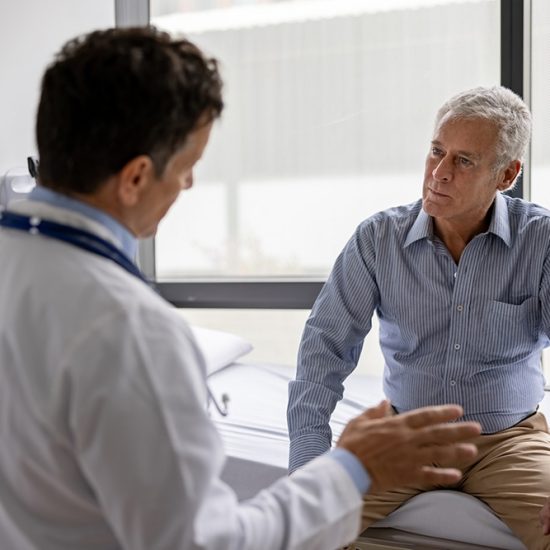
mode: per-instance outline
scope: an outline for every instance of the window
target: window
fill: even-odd
[[[533,0],[531,8],[531,105],[533,116],[533,135],[532,139],[530,171],[531,181],[531,200],[550,209],[550,148],[550,104],[548,100],[550,96],[550,66],[548,62],[550,58],[550,3],[545,0]],[[543,354],[543,363],[547,380],[550,380],[550,347]]]
[[[220,61],[225,84],[226,108],[196,173],[193,192],[183,194],[159,229],[155,245],[155,268],[161,291],[175,303],[186,305],[211,300],[210,305],[238,307],[260,282],[263,295],[271,297],[273,310],[185,310],[184,315],[195,323],[250,335],[259,325],[270,338],[257,340],[257,360],[293,362],[307,310],[277,310],[293,292],[295,307],[308,308],[340,250],[359,222],[380,209],[416,200],[420,195],[423,166],[437,107],[452,94],[468,87],[500,83],[499,0],[368,0],[340,0],[334,3],[321,0],[232,0],[188,1],[151,0],[151,23],[175,35],[184,34]],[[365,344],[359,369],[380,371],[382,362],[374,326]],[[225,291],[224,283],[237,280],[244,284],[242,295],[235,284]]]
[[[494,0],[470,1],[339,1],[299,0],[280,2],[180,2],[180,12],[172,13],[173,2],[152,1],[152,23],[175,34],[183,33],[221,61],[227,107],[196,174],[196,189],[183,194],[161,227],[156,242],[156,273],[159,281],[191,277],[325,277],[336,256],[359,222],[376,211],[397,204],[410,202],[419,198],[424,158],[429,141],[436,107],[450,95],[469,86],[499,83],[499,35],[492,30],[499,17],[499,2]]]
[[[550,187],[548,183],[550,179],[550,157],[548,145],[550,141],[550,104],[548,100],[550,96],[550,65],[548,61],[550,57],[550,3],[544,0],[534,0],[532,4],[532,14],[531,79],[531,105],[533,116],[533,133],[531,151],[531,200],[550,209]]]
[[[0,60],[2,87],[0,107],[0,118],[2,125],[0,135],[0,178],[7,172],[14,174],[26,173],[26,160],[29,155],[37,155],[34,136],[35,117],[39,96],[41,78],[47,66],[52,60],[54,55],[69,38],[101,27],[112,26],[115,21],[112,0],[96,0],[92,2],[76,2],[72,0],[57,0],[52,11],[52,3],[35,0],[20,0],[16,2],[0,2],[0,20],[2,24],[0,39]]]

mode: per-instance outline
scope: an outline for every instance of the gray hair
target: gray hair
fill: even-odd
[[[498,133],[497,137],[495,171],[505,168],[514,160],[519,160],[522,164],[531,134],[531,114],[528,107],[520,97],[510,90],[501,86],[479,87],[459,93],[444,103],[437,113],[435,123],[436,129],[443,119],[476,118],[481,118],[489,120],[496,124]]]

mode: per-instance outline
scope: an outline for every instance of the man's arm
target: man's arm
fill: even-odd
[[[334,408],[343,395],[343,382],[356,366],[361,352],[364,338],[371,328],[372,316],[379,301],[378,290],[375,279],[375,256],[371,226],[360,226],[340,254],[326,283],[318,296],[304,330],[299,350],[296,380],[289,383],[289,401],[287,413],[290,442],[289,468],[291,472],[330,448],[332,436],[329,421]]]

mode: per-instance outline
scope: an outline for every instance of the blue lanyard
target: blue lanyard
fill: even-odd
[[[0,227],[4,227],[23,231],[34,235],[38,234],[70,244],[79,248],[111,260],[127,271],[149,285],[149,283],[134,262],[111,243],[90,232],[74,227],[43,219],[36,216],[26,216],[0,209]]]
[[[70,244],[79,248],[111,260],[130,273],[149,285],[150,284],[138,268],[130,259],[111,243],[89,232],[70,226],[47,220],[43,220],[36,216],[29,217],[0,209],[0,227],[19,230],[34,235],[38,234]],[[208,400],[213,402],[218,412],[223,416],[228,416],[227,403],[229,399],[226,393],[222,395],[223,407],[218,402],[207,384]]]

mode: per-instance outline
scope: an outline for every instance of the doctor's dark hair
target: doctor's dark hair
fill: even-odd
[[[162,174],[170,157],[184,144],[188,135],[201,124],[219,117],[223,108],[222,85],[216,60],[208,58],[192,43],[184,39],[172,39],[168,34],[152,28],[127,28],[96,31],[69,41],[61,50],[44,74],[36,124],[36,133],[39,156],[39,179],[41,184],[63,193],[92,193],[109,177],[121,170],[127,162],[139,155],[147,155],[152,159],[157,175]]]

